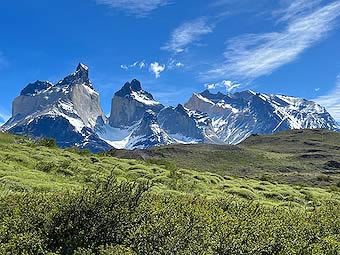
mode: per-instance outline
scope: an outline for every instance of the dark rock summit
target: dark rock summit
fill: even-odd
[[[45,90],[53,86],[53,84],[47,81],[36,81],[36,82],[28,84],[21,92],[20,95],[23,96],[33,96],[40,92]]]
[[[143,90],[139,81],[133,80],[131,83],[127,82],[122,88],[122,89],[116,92],[112,100],[111,114],[109,120],[110,126],[118,128],[128,127],[137,123],[144,115],[146,111],[151,110],[157,114],[164,106],[158,102],[154,100],[153,96],[149,93]]]

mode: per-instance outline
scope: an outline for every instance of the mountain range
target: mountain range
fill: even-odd
[[[60,147],[76,147],[97,152],[113,149],[144,149],[162,145],[175,144],[201,143],[220,144],[238,144],[253,134],[270,134],[289,129],[326,129],[336,131],[340,130],[339,126],[325,108],[311,101],[288,96],[257,93],[249,90],[232,94],[210,93],[207,89],[201,93],[194,93],[187,103],[175,107],[162,105],[149,93],[143,89],[140,82],[136,80],[127,83],[113,95],[110,117],[105,116],[101,107],[99,95],[95,90],[89,78],[89,68],[83,64],[79,64],[75,72],[55,84],[47,81],[37,81],[27,85],[13,102],[12,117],[1,127],[2,131],[18,134],[23,134],[39,138],[44,137],[54,138]]]

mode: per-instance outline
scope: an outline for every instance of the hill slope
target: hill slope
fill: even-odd
[[[159,147],[148,150],[137,150],[133,151],[113,150],[109,153],[113,156],[123,158],[132,158],[150,161],[164,160],[172,163],[179,167],[182,167],[199,171],[208,171],[222,175],[228,175],[240,177],[246,177],[258,179],[271,179],[282,183],[308,185],[315,186],[327,186],[336,185],[340,179],[340,133],[317,129],[315,130],[298,130],[286,131],[271,135],[253,135],[238,146],[228,145],[172,145]]]
[[[139,153],[138,158],[143,153],[148,153],[149,160],[143,161],[116,158],[106,153],[100,155],[74,149],[60,149],[43,140],[36,142],[24,137],[0,133],[0,190],[4,192],[50,192],[72,189],[79,189],[107,176],[112,175],[121,180],[143,182],[149,181],[153,183],[153,192],[170,193],[200,194],[213,197],[222,197],[230,195],[263,203],[286,205],[290,203],[302,205],[314,200],[322,200],[340,196],[336,187],[339,177],[335,174],[330,177],[315,170],[309,170],[304,161],[297,157],[296,163],[289,161],[294,155],[269,152],[260,149],[244,148],[247,143],[253,144],[252,139],[240,146],[204,145],[182,145],[161,147],[144,151],[135,151],[131,153]],[[286,173],[277,172],[281,167],[295,167],[293,171]],[[298,185],[290,185],[305,180],[304,186]],[[333,187],[325,189],[312,186],[327,186]],[[115,151],[126,153],[131,156],[130,151]],[[306,169],[295,169],[299,166],[305,166]],[[285,132],[274,137],[286,136]],[[283,162],[283,166],[279,166],[279,162]]]
[[[142,152],[148,156],[159,156],[145,161],[115,158],[107,154],[94,154],[76,149],[60,149],[50,140],[33,141],[24,137],[0,133],[0,254],[100,255],[111,254],[128,255],[151,254],[205,254],[209,255],[226,254],[337,254],[340,242],[339,232],[340,222],[340,188],[333,186],[325,188],[278,183],[272,180],[260,180],[214,173],[205,169],[214,169],[212,162],[244,166],[249,160],[248,156],[254,159],[268,150],[269,155],[278,155],[276,144],[274,149],[265,142],[255,149],[258,137],[253,137],[241,146],[170,146]],[[314,133],[305,130],[306,141],[317,140]],[[177,167],[169,159],[160,158],[166,154],[178,157],[172,159],[178,166],[183,159],[182,167]],[[290,141],[292,133],[277,134],[280,139]],[[330,142],[317,141],[320,146],[336,146]],[[192,165],[194,156],[203,166]],[[272,169],[262,169],[262,173],[273,173]],[[184,165],[197,167],[197,170],[189,169]],[[292,148],[287,148],[286,154],[290,155]],[[263,137],[272,141],[273,136]],[[212,151],[217,156],[211,157]]]

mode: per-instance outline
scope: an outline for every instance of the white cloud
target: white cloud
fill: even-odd
[[[139,68],[142,69],[146,67],[146,65],[145,61],[141,61],[140,63],[139,61]]]
[[[120,68],[126,70],[128,70],[130,68],[126,65],[120,65]]]
[[[233,81],[227,80],[223,80],[223,81],[215,83],[207,84],[205,84],[205,87],[210,90],[213,89],[221,88],[225,88],[227,92],[230,92],[235,89],[240,87],[241,85],[238,83]]]
[[[156,78],[159,78],[162,71],[163,72],[165,70],[166,66],[164,65],[159,64],[158,62],[153,62],[155,63],[151,63],[150,66],[149,71],[153,73],[154,73]]]
[[[121,67],[120,68],[127,71],[128,70],[132,68],[134,68],[139,67],[137,68],[142,69],[146,67],[146,64],[144,60],[142,61],[137,61],[132,64],[128,65],[123,64],[119,66]]]
[[[279,10],[274,12],[274,16],[281,16],[278,21],[281,22],[288,21],[297,17],[301,15],[305,15],[312,11],[312,10],[322,2],[322,0],[283,0],[284,4],[288,4],[288,7]]]
[[[127,14],[134,15],[138,17],[143,17],[147,16],[151,12],[158,8],[166,5],[169,4],[169,0],[96,0],[98,4],[103,4],[108,5],[112,8],[118,9],[123,11],[127,13]]]
[[[332,116],[332,117],[336,119],[336,121],[340,121],[340,75],[338,75],[337,80],[336,87],[331,91],[327,95],[321,96],[313,100],[314,101],[323,106],[327,109],[327,110]]]
[[[213,26],[207,24],[207,20],[205,18],[201,18],[196,20],[184,23],[172,32],[170,41],[161,49],[163,49],[171,51],[175,53],[180,53],[186,50],[188,46],[194,42],[199,41],[202,36],[213,32]]]
[[[208,78],[222,78],[227,76],[239,79],[254,79],[261,76],[269,74],[283,65],[293,61],[305,50],[326,37],[329,31],[335,27],[335,20],[340,14],[340,2],[339,0],[332,3],[314,10],[306,14],[302,10],[300,5],[295,5],[294,2],[288,7],[289,11],[284,14],[283,19],[288,21],[287,27],[282,32],[276,32],[260,34],[249,34],[229,40],[227,43],[227,48],[224,54],[225,62],[204,74],[203,77]],[[296,9],[294,12],[294,5]]]
[[[172,58],[170,58],[167,64],[167,69],[172,70],[177,68],[181,68],[185,66],[184,65],[183,63]]]

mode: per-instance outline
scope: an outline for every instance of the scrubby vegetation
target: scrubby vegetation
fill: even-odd
[[[327,179],[319,173],[313,177],[321,182],[329,182],[327,186],[319,187],[312,185],[298,185],[278,182],[269,171],[263,170],[262,175],[257,178],[224,174],[208,171],[180,167],[177,163],[167,159],[153,158],[143,161],[113,158],[108,154],[97,155],[75,149],[62,150],[54,146],[53,141],[47,140],[34,141],[28,138],[0,133],[0,254],[66,254],[84,255],[91,254],[111,255],[116,254],[191,254],[340,254],[340,189],[338,183],[332,184],[338,179],[333,175]]]
[[[157,194],[150,192],[150,184],[146,183],[135,184],[126,182],[119,182],[114,178],[109,178],[98,184],[93,184],[88,188],[75,192],[14,194],[3,196],[0,201],[0,254],[198,254],[337,254],[340,250],[340,204],[325,200],[320,206],[302,210],[293,207],[283,208],[276,208],[230,198],[209,198],[197,195]]]

